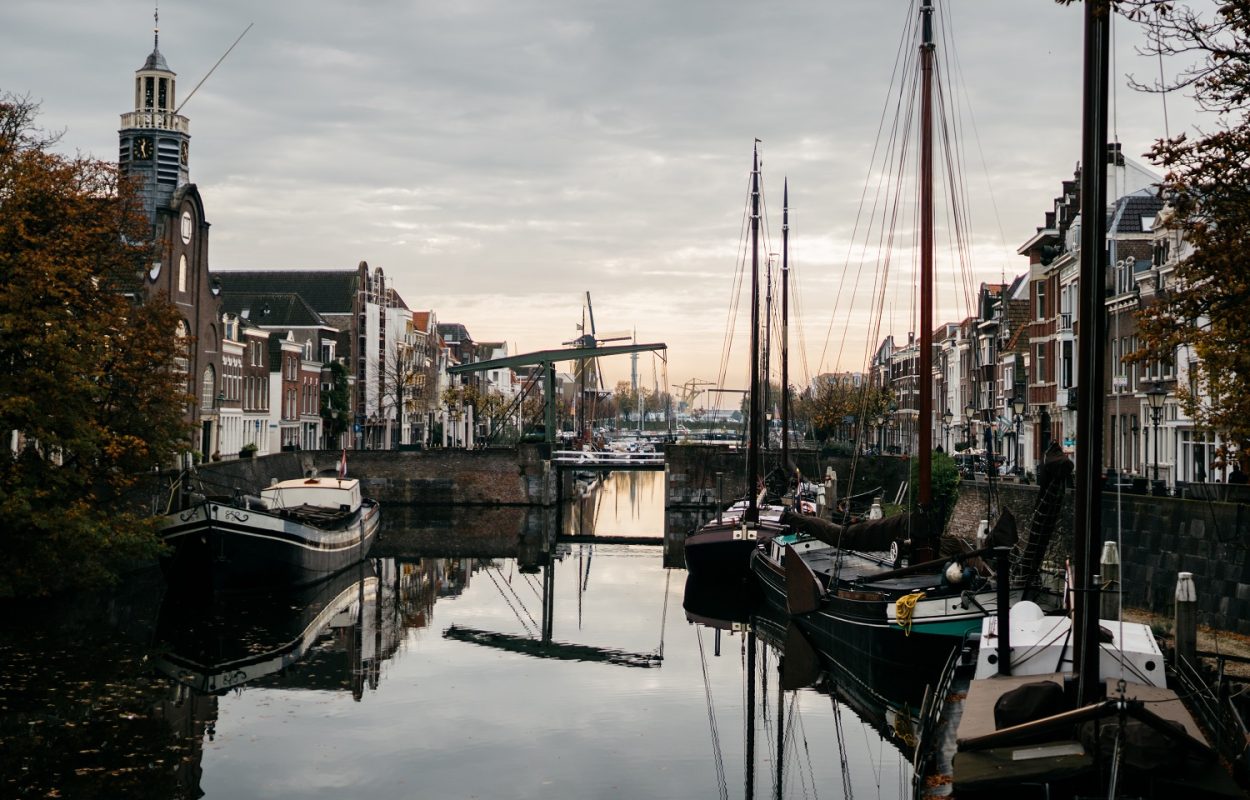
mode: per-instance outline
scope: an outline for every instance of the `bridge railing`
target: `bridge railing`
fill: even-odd
[[[587,451],[573,450],[552,451],[551,463],[563,466],[607,467],[616,466],[644,466],[664,464],[664,454],[660,452]]]

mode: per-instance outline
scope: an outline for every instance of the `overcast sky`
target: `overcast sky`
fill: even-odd
[[[253,28],[182,109],[191,123],[191,176],[205,199],[213,270],[352,267],[362,260],[385,271],[414,310],[432,308],[443,322],[462,322],[478,340],[506,340],[520,351],[550,348],[574,337],[585,291],[591,291],[599,335],[636,330],[639,340],[669,343],[669,384],[717,377],[738,256],[752,144],[759,137],[774,250],[780,250],[781,180],[790,179],[791,248],[806,356],[791,359],[794,383],[819,370],[862,368],[864,327],[833,325],[833,345],[824,345],[903,28],[914,5],[908,0],[795,0],[777,5],[703,0],[474,0],[275,3],[167,0],[160,7],[160,49],[177,75],[180,103],[250,22]],[[1079,157],[1081,4],[1063,7],[1047,0],[952,0],[948,7],[964,105],[972,111],[967,165],[975,281],[1009,279],[1027,267],[1015,249],[1033,234]],[[133,74],[152,49],[152,4],[127,0],[6,0],[0,7],[0,88],[41,101],[43,127],[66,130],[60,148],[115,160],[119,114],[133,109]],[[1164,129],[1162,101],[1124,88],[1123,73],[1156,77],[1159,63],[1133,55],[1140,32],[1118,20],[1114,125],[1128,155],[1139,156]],[[1167,108],[1172,133],[1195,120],[1188,99],[1173,96]],[[904,300],[880,332],[904,336],[911,326]],[[745,330],[739,333],[728,385],[742,385]],[[961,318],[956,297],[941,297],[937,320]],[[628,357],[603,364],[610,379],[628,377]],[[648,386],[654,370],[647,356],[641,366]]]

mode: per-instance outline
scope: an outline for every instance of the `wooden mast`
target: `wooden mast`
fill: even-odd
[[[933,7],[932,0],[924,0],[921,10],[923,33],[920,54],[922,84],[921,109],[920,198],[921,250],[920,258],[921,283],[918,376],[919,392],[917,456],[918,460],[918,505],[923,515],[931,511],[932,498],[931,494],[933,406],[932,389],[932,359],[934,263],[933,154],[932,94],[934,50],[932,26]]]
[[[761,400],[759,387],[760,343],[759,296],[760,292],[758,276],[759,247],[760,204],[758,144],[760,140],[756,139],[753,148],[753,157],[751,191],[751,216],[750,220],[752,265],[751,270],[751,336],[747,482],[748,494],[748,503],[744,521],[754,523],[758,521],[758,509],[756,503],[759,479],[759,463]]]
[[[1074,623],[1078,632],[1075,643],[1075,665],[1079,675],[1077,705],[1089,704],[1101,698],[1102,690],[1099,669],[1098,587],[1092,578],[1101,554],[1101,488],[1103,389],[1106,325],[1104,299],[1106,264],[1106,173],[1110,11],[1108,0],[1086,0],[1084,7],[1084,68],[1082,138],[1080,258],[1079,277],[1077,416],[1077,436],[1074,537],[1075,581]]]
[[[790,401],[788,359],[788,285],[789,277],[788,254],[788,178],[784,181],[783,196],[782,257],[782,309],[781,332],[781,404],[782,468],[789,480],[790,461],[789,454],[789,407]]]

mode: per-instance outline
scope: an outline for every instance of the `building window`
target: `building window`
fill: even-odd
[[[215,391],[216,385],[215,374],[212,364],[206,366],[202,375],[201,396],[201,405],[202,409],[212,409],[215,398]]]

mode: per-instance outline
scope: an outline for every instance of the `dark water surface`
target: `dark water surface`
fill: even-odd
[[[758,640],[727,621],[692,625],[682,607],[686,572],[664,567],[662,475],[620,472],[564,512],[558,524],[563,532],[655,536],[658,545],[557,544],[545,555],[516,540],[535,535],[525,514],[390,513],[371,561],[302,593],[209,604],[176,596],[157,576],[137,577],[108,599],[9,608],[0,629],[0,797],[132,798],[775,798],[779,765],[785,797],[902,797],[911,792],[905,725],[853,689],[853,680],[824,678],[818,688],[778,693],[778,654],[762,631]]]

